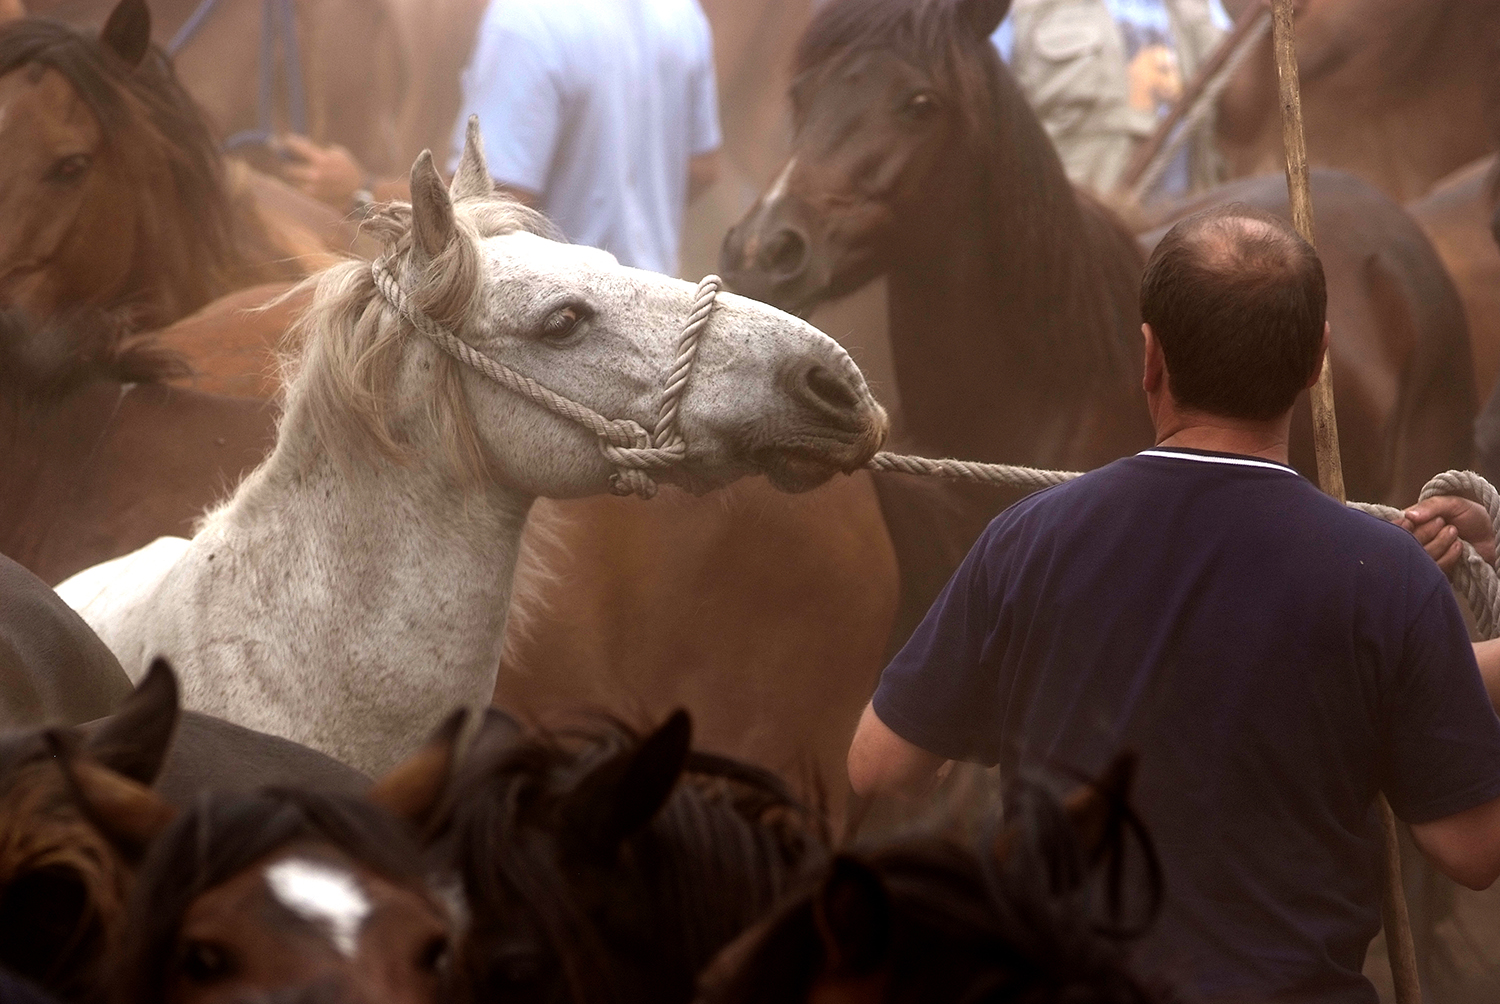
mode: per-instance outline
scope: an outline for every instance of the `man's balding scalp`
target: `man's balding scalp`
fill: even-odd
[[[1150,325],[1164,353],[1171,392],[1180,404],[1210,414],[1239,419],[1268,420],[1287,411],[1317,368],[1326,312],[1326,287],[1322,268],[1313,249],[1284,220],[1245,204],[1228,204],[1184,218],[1167,233],[1152,255],[1142,280],[1141,305],[1143,319]]]

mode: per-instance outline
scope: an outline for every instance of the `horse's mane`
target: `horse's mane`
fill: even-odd
[[[159,345],[152,336],[135,334],[118,315],[85,307],[39,323],[20,309],[0,310],[0,388],[37,402],[56,401],[80,384],[94,378],[129,383],[158,383],[189,374],[191,368],[182,356]]]
[[[963,123],[961,156],[973,159],[983,179],[982,207],[963,206],[966,225],[983,227],[988,245],[986,257],[998,274],[1010,276],[1023,288],[1059,288],[1045,315],[1022,319],[1029,328],[1049,327],[1068,334],[1047,344],[1055,359],[1071,345],[1087,351],[1101,350],[1134,379],[1135,314],[1141,255],[1124,223],[1102,203],[1074,189],[1051,142],[1022,91],[987,38],[974,29],[954,0],[831,0],[816,11],[795,52],[792,100],[796,111],[804,85],[851,54],[881,49],[925,70],[956,99]],[[1119,336],[1086,348],[1077,333],[1091,327],[1116,329]],[[1110,315],[1091,325],[1083,314],[1102,312]]]
[[[598,1002],[631,997],[620,981],[622,965],[650,965],[642,956],[655,953],[660,1000],[689,999],[692,978],[719,949],[765,913],[823,857],[827,837],[774,774],[728,758],[697,752],[689,754],[683,774],[665,804],[645,828],[627,840],[618,857],[600,864],[559,816],[559,807],[593,769],[641,743],[641,733],[611,718],[594,727],[536,734],[471,758],[455,784],[450,812],[439,841],[463,878],[473,920],[471,951],[484,953],[496,918],[512,923],[521,914],[559,964],[571,1000]],[[599,908],[611,883],[629,889],[630,905]],[[470,972],[487,960],[470,960]],[[675,975],[683,984],[667,986]]]
[[[999,1001],[1055,1002],[1085,1000],[1099,1004],[1163,1004],[1176,996],[1137,977],[1130,968],[1125,948],[1145,927],[1123,928],[1112,918],[1101,920],[1084,889],[1076,888],[1085,859],[1058,800],[1041,785],[1027,784],[1011,793],[1006,830],[1021,834],[1004,862],[975,848],[946,834],[926,833],[845,857],[878,876],[888,902],[888,934],[871,938],[882,946],[879,957],[862,960],[868,971],[886,973],[884,1000]],[[821,885],[813,884],[785,902],[771,918],[724,954],[706,975],[700,1004],[751,1004],[762,1000],[801,999],[827,966]],[[1149,863],[1144,918],[1148,926],[1160,904],[1161,888],[1149,839],[1139,833]],[[844,865],[836,858],[819,878],[826,882]],[[1123,851],[1125,834],[1105,852]]]
[[[311,287],[313,300],[291,329],[290,353],[282,358],[283,384],[289,391],[289,408],[302,406],[319,445],[337,458],[410,462],[411,453],[395,420],[404,402],[397,400],[397,375],[412,328],[378,292],[368,262],[351,260],[334,266],[300,284],[288,297]],[[479,239],[521,231],[556,239],[556,231],[544,216],[516,201],[498,195],[488,200],[464,200],[455,205],[458,237],[435,259],[418,265],[413,257],[412,215],[409,203],[387,203],[364,226],[382,245],[384,258],[401,279],[413,303],[437,322],[460,334],[473,321],[480,291]],[[466,481],[478,482],[485,476],[485,454],[464,394],[459,363],[440,353],[435,363],[438,391],[425,402],[426,418],[436,430],[454,470]]]
[[[419,850],[406,830],[386,812],[363,800],[344,796],[274,788],[254,794],[205,793],[155,841],[142,866],[127,905],[125,932],[110,985],[120,1004],[164,1000],[169,988],[163,984],[187,910],[201,894],[227,881],[281,847],[300,842],[328,844],[387,878],[403,884],[421,884],[425,874]]]
[[[94,36],[42,18],[21,18],[0,26],[0,76],[24,68],[50,68],[63,75],[100,122],[105,147],[113,156],[145,162],[150,170],[166,174],[157,183],[136,185],[130,194],[141,201],[141,218],[153,231],[153,244],[137,253],[152,256],[149,267],[179,272],[168,279],[185,285],[198,276],[195,293],[184,309],[193,309],[214,296],[246,266],[236,246],[238,228],[226,190],[218,147],[200,108],[180,84],[164,51],[153,45],[138,67],[129,67]]]

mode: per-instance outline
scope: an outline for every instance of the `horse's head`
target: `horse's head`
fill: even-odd
[[[922,217],[924,202],[964,194],[949,192],[962,150],[996,127],[983,113],[992,107],[990,64],[997,59],[987,40],[1010,6],[1010,0],[834,0],[817,13],[799,47],[792,97],[795,129],[791,156],[774,182],[726,237],[721,254],[721,271],[735,289],[791,310],[804,311],[823,300],[850,292],[887,270],[894,254],[921,251],[902,247],[896,222]]]
[[[151,830],[153,841],[128,902],[123,933],[111,975],[115,1000],[189,1004],[270,1000],[301,1004],[430,1004],[442,999],[455,920],[447,892],[433,886],[407,823],[428,813],[446,785],[454,744],[464,716],[451,717],[425,748],[379,781],[364,799],[287,789],[268,789],[254,794],[202,793],[178,816],[160,812]],[[81,780],[82,795],[102,827],[128,825],[128,814]]]
[[[679,360],[679,340],[696,303],[693,284],[620,265],[606,252],[549,239],[545,220],[495,193],[473,127],[463,161],[450,191],[424,154],[412,171],[412,205],[396,205],[368,224],[388,241],[381,281],[363,262],[340,266],[326,274],[304,326],[310,333],[301,377],[291,391],[314,404],[313,417],[327,428],[371,400],[414,402],[403,419],[390,404],[394,424],[363,423],[378,439],[434,443],[433,428],[483,477],[529,496],[570,497],[603,492],[620,466],[603,452],[597,425],[627,420],[646,432],[660,428],[662,394]],[[804,490],[865,463],[886,435],[886,416],[845,351],[816,328],[760,303],[725,293],[709,314],[676,411],[677,458],[651,476],[698,490],[720,486],[744,474],[765,473],[783,490]],[[555,393],[550,403],[494,374],[496,365]],[[339,391],[351,376],[367,382],[357,396]],[[647,446],[629,441],[628,429],[614,447]],[[373,299],[379,315],[359,315]]]
[[[31,978],[64,998],[80,997],[99,986],[99,966],[124,908],[124,902],[142,847],[127,834],[102,830],[77,799],[76,780],[59,768],[59,755],[82,758],[111,781],[110,797],[120,806],[142,793],[161,768],[177,717],[176,687],[169,670],[154,668],[113,716],[87,728],[24,733],[0,740],[0,965]]]
[[[143,0],[121,0],[96,38],[47,20],[27,18],[0,25],[0,220],[0,306],[21,306],[42,319],[79,304],[132,307],[146,323],[166,323],[209,298],[208,276],[216,281],[231,265],[229,208],[222,192],[217,154],[196,107],[176,82],[163,56],[150,48],[150,18]]]
[[[566,1004],[599,1001],[688,1000],[695,975],[720,947],[772,907],[783,892],[799,883],[806,861],[821,860],[822,838],[776,780],[754,767],[690,751],[691,724],[680,710],[651,733],[640,736],[617,724],[579,734],[525,736],[510,718],[492,710],[459,772],[435,848],[459,867],[470,909],[469,926],[458,954],[458,970],[476,1000],[523,1000]]]
[[[1116,924],[1117,902],[1111,895],[1107,917],[1100,919],[1090,898],[1103,874],[1113,881],[1131,835],[1140,836],[1151,883],[1148,922],[1161,898],[1154,854],[1125,802],[1134,767],[1133,757],[1118,759],[1100,780],[1062,801],[1034,788],[1007,802],[1008,824],[980,854],[947,839],[914,839],[863,854],[843,854],[833,859],[815,882],[721,954],[705,974],[699,1004],[759,1004],[770,1001],[815,1004],[944,1004],[962,1001],[1075,1001],[1090,1004],[1148,1004],[1163,999],[1131,971],[1119,941],[1130,934]]]

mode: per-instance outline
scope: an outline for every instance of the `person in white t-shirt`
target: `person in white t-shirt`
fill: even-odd
[[[675,274],[685,205],[716,180],[721,139],[710,26],[697,0],[489,0],[463,80],[463,102],[455,127],[449,168],[456,167],[469,115],[478,114],[490,170],[496,182],[516,197],[544,211],[570,240],[606,249],[626,265]],[[319,147],[298,136],[282,137],[289,157],[285,177],[312,195],[340,208],[358,208],[373,199],[406,198],[404,180],[375,181],[342,147]]]
[[[484,133],[489,167],[496,181],[546,213],[569,239],[608,250],[624,264],[670,274],[676,271],[683,212],[689,200],[715,177],[720,136],[710,27],[696,0],[490,0],[463,83],[463,105],[455,131],[454,150],[460,149],[467,116],[477,113]]]

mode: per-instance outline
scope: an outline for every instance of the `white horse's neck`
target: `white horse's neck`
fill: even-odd
[[[533,499],[491,483],[466,489],[424,460],[408,465],[330,456],[313,440],[294,391],[277,449],[225,507],[210,518],[187,556],[196,596],[242,602],[247,589],[234,573],[254,576],[257,609],[219,609],[218,614],[262,649],[254,652],[204,646],[192,656],[200,672],[184,680],[185,703],[212,713],[247,682],[262,687],[269,696],[264,721],[248,723],[240,710],[235,720],[312,745],[370,772],[383,771],[407,753],[456,705],[487,706],[493,694],[520,535]],[[203,623],[186,636],[204,638]],[[303,692],[283,695],[282,684]]]

